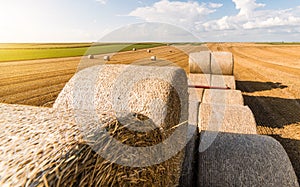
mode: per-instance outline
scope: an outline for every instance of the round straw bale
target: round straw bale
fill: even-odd
[[[209,89],[205,89],[203,96],[203,103],[219,104],[232,105],[244,105],[243,96],[242,97],[242,92],[238,90],[227,90]]]
[[[221,133],[216,134],[213,132],[206,131],[201,133],[199,160],[199,165],[198,186],[290,186],[288,187],[299,186],[294,170],[287,154],[281,144],[271,137],[258,135]],[[211,144],[206,150],[202,150],[203,144],[206,148],[205,144]],[[212,143],[208,137],[215,137]]]
[[[212,75],[211,80],[211,86],[214,87],[229,88],[233,90],[237,89],[236,88],[235,78],[234,76],[224,75]]]
[[[149,49],[146,51],[149,53],[151,53],[151,50]]]
[[[94,55],[88,55],[88,59],[94,59],[95,58]]]
[[[252,112],[248,106],[232,105],[213,104],[209,104],[201,103],[199,111],[199,129],[209,131],[216,131],[232,133],[247,134],[257,134],[256,128],[256,124],[255,119]]]
[[[157,59],[157,57],[155,56],[151,56],[151,61],[156,61]]]
[[[188,84],[191,86],[207,86],[207,87],[211,86],[211,75],[209,74],[194,74],[190,73],[189,75]]]
[[[228,52],[212,52],[211,55],[211,72],[212,74],[221,75],[233,75],[233,71],[234,65],[233,57],[232,53]]]
[[[209,51],[203,51],[195,53],[190,53],[189,56],[189,65],[190,73],[205,74],[211,74],[211,55]]]
[[[107,55],[103,57],[104,61],[110,61],[110,56],[107,56]]]
[[[136,51],[136,48],[133,48],[132,51]]]
[[[204,89],[198,88],[190,88],[188,89],[189,95],[189,101],[195,101],[201,103],[202,101]]]
[[[142,161],[146,162],[150,154],[149,149],[145,149],[142,155],[130,155],[112,144],[107,140],[104,131],[123,144],[134,147],[144,147],[155,146],[168,137],[167,131],[163,132],[158,128],[148,132],[144,132],[130,131],[127,126],[133,124],[146,125],[146,121],[147,117],[142,115],[126,116],[122,123],[109,113],[98,114],[99,119],[99,123],[90,123],[93,121],[88,112],[84,114],[85,126],[87,131],[91,132],[90,136],[94,141],[94,147],[87,143],[78,123],[74,117],[74,110],[69,110],[59,111],[48,108],[40,108],[28,106],[6,105],[0,104],[0,130],[6,134],[1,137],[0,166],[1,164],[0,177],[0,186],[111,186],[133,184],[137,186],[157,186],[161,185],[166,186],[178,186],[183,159],[183,152],[182,151],[165,161],[158,164],[145,167],[136,167],[124,166],[105,159],[98,153],[97,149],[105,150],[116,156],[124,156],[128,159],[135,157],[141,156]],[[163,150],[160,150],[156,153],[158,158],[162,154]],[[176,144],[184,140],[179,139],[173,142]],[[170,150],[174,148],[171,144]]]

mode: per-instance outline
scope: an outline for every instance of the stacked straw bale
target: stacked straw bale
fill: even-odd
[[[234,64],[233,57],[232,53],[228,52],[218,52],[202,51],[200,52],[194,53],[190,53],[189,58],[189,65],[190,73],[199,74],[205,74],[224,75],[233,75]]]
[[[253,115],[251,110],[246,106],[235,105],[213,104],[209,104],[201,103],[199,111],[199,129],[209,131],[216,131],[232,133],[247,134],[257,134],[256,129],[256,123]]]
[[[211,86],[214,87],[218,87],[227,88],[227,87],[233,90],[237,89],[236,88],[235,78],[234,76],[224,75],[212,75],[211,80]]]
[[[212,52],[211,55],[211,73],[217,75],[233,75],[234,64],[233,61],[233,57],[232,53],[228,52]]]
[[[201,103],[202,101],[204,90],[205,89],[197,88],[190,88],[188,89],[189,95],[189,101],[193,101]]]
[[[190,53],[189,56],[189,65],[190,73],[201,74],[210,74],[211,72],[211,53],[208,51],[202,51],[200,52],[194,53]]]
[[[199,167],[198,186],[279,186],[294,187],[299,186],[294,170],[286,152],[279,142],[272,138],[267,136],[223,133],[221,132],[217,133],[206,131],[201,133],[199,160]],[[212,142],[210,137],[215,137]]]
[[[203,101],[201,102],[206,103],[222,104],[229,105],[244,105],[244,101],[243,99],[242,92],[238,90],[224,90],[210,89],[206,89],[204,92],[203,97]]]
[[[203,86],[211,86],[211,75],[209,74],[189,74],[188,84],[194,86],[198,85]]]

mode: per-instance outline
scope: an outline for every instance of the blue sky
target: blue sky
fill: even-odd
[[[0,42],[84,42],[97,41],[114,30],[132,24],[144,22],[159,22],[171,24],[183,28],[197,36],[201,41],[300,41],[300,0],[227,0],[223,1],[219,0],[207,0],[201,1],[191,0],[187,1],[159,0],[0,0]]]

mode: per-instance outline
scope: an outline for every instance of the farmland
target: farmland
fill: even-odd
[[[97,43],[93,44],[89,43],[84,43],[78,44],[74,43],[64,44],[65,43],[57,44],[36,44],[33,43],[29,44],[0,44],[0,62],[9,61],[30,60],[41,59],[56,58],[69,57],[82,56],[88,54],[102,54],[115,52],[122,51],[127,51],[133,48],[140,49],[161,46],[165,44],[155,43],[148,43],[128,44],[124,43],[120,44],[107,44]]]
[[[0,87],[0,102],[5,103],[12,103],[30,105],[51,107],[60,92],[66,83],[74,74],[77,70],[83,67],[104,63],[103,60],[103,55],[96,55],[96,59],[85,61],[86,57],[77,57],[57,58],[33,60],[5,62],[0,62],[0,80],[1,78]],[[175,47],[169,46],[163,46],[152,48],[152,53],[147,53],[147,50],[140,48],[153,47],[153,45],[140,45],[139,46],[135,45],[127,47],[129,49],[133,49],[130,47],[136,47],[141,50],[133,51],[125,51],[117,53],[114,55],[109,63],[122,63],[126,64],[133,63],[141,59],[146,58],[150,59],[151,56],[155,55],[160,59],[168,60],[176,63],[187,70],[188,64],[188,55]],[[202,50],[203,48],[193,46],[192,49],[197,50]],[[159,59],[156,63],[159,65],[165,65]],[[114,44],[112,48],[117,48]],[[188,46],[186,50],[191,50]],[[12,57],[16,60],[16,55]],[[11,50],[15,51],[16,47]],[[154,64],[153,62],[146,62]]]
[[[177,48],[173,46],[168,46],[157,44],[146,44],[132,45],[128,47],[128,44],[99,45],[94,47],[96,56],[91,60],[80,56],[84,55],[91,44],[86,43],[84,44],[0,44],[0,102],[51,107],[60,92],[68,80],[79,70],[86,67],[98,64],[105,63],[102,57],[108,53],[112,56],[110,63],[114,64],[121,63],[125,64],[138,63],[142,59],[147,59],[145,64],[152,65],[166,65],[172,62],[183,68],[188,72],[188,53],[207,49],[206,47],[193,45],[181,45]],[[300,179],[300,82],[300,44],[293,43],[289,44],[273,43],[275,44],[261,43],[208,43],[208,48],[214,51],[229,51],[234,54],[235,62],[234,72],[237,83],[237,89],[242,90],[245,102],[250,107],[254,114],[257,124],[257,129],[259,133],[271,136],[277,139],[283,146],[287,152],[298,176]],[[155,63],[149,60],[154,54],[158,59]],[[121,48],[125,48],[113,55],[112,53]],[[130,51],[133,47],[137,48],[137,51]],[[151,53],[147,52],[146,48],[151,48]],[[161,59],[166,60],[170,62],[162,61]]]

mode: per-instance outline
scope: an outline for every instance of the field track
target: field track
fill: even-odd
[[[237,82],[237,89],[242,90],[244,96],[245,104],[249,106],[253,112],[258,125],[257,129],[259,133],[272,136],[278,140],[283,146],[287,152],[292,162],[299,180],[300,178],[300,45],[278,45],[256,44],[239,44],[241,43],[221,44],[212,43],[207,46],[214,51],[229,51],[234,54],[235,62],[235,66],[234,71]]]

